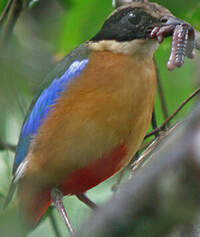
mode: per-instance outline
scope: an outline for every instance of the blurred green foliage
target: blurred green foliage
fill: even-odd
[[[17,143],[20,130],[25,114],[31,101],[43,79],[56,63],[60,59],[76,46],[92,37],[99,29],[107,17],[112,11],[111,0],[100,0],[96,1],[86,0],[61,0],[57,1],[53,0],[37,1],[30,9],[24,10],[14,30],[8,50],[0,53],[0,139],[13,144]],[[170,38],[162,44],[156,54],[156,59],[164,88],[164,92],[167,102],[169,113],[173,112],[182,101],[193,91],[196,86],[199,73],[198,64],[195,60],[187,60],[182,68],[171,72],[167,71],[166,66],[170,51]],[[170,9],[175,15],[188,21],[198,29],[200,29],[200,4],[199,0],[161,0],[157,0],[157,2]],[[3,150],[0,154],[0,209],[11,179],[11,173],[13,158],[13,153]],[[65,201],[66,207],[75,229],[78,229],[80,225],[90,213],[90,210],[81,203],[72,197],[66,197]],[[99,204],[104,202],[113,194],[110,190],[111,184],[115,183],[116,177],[110,180],[88,192],[91,198]],[[9,225],[5,228],[9,219],[14,223],[16,219],[11,207],[6,213],[0,213],[0,236],[18,236],[9,231]],[[55,236],[49,219],[47,217],[29,236],[31,237],[46,236]],[[160,125],[163,119],[158,98],[156,101],[156,114]],[[63,236],[66,236],[66,230],[64,225],[56,213],[55,213],[59,227],[62,231]],[[187,106],[175,119],[179,119],[189,113],[191,106]],[[8,0],[0,0],[0,12],[1,13]]]
[[[2,12],[4,8],[8,1],[6,0],[1,0],[0,5],[0,12]]]

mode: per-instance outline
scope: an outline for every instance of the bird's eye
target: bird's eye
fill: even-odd
[[[131,23],[135,25],[139,24],[141,20],[141,16],[132,12],[130,12],[128,16],[128,21]]]
[[[165,16],[164,16],[160,18],[161,23],[166,23],[168,20],[169,19]]]

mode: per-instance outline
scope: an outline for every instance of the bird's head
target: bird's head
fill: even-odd
[[[103,25],[101,29],[87,44],[90,49],[95,50],[104,51],[104,50],[131,55],[134,55],[134,53],[146,54],[152,56],[158,46],[158,40],[152,39],[150,35],[153,29],[157,26],[161,26],[167,24],[168,20],[172,21],[173,18],[176,19],[169,10],[155,3],[134,2],[118,8],[109,16]]]

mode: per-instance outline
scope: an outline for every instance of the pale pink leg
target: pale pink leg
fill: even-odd
[[[63,199],[63,195],[62,193],[59,189],[55,188],[54,187],[51,191],[51,198],[53,202],[55,207],[59,213],[62,217],[67,227],[68,231],[69,231],[71,236],[75,235],[74,234],[74,230],[73,232],[72,226],[67,215],[67,213],[63,204],[62,197]]]

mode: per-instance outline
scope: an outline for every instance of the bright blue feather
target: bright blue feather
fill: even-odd
[[[38,129],[41,125],[43,122],[45,117],[47,117],[48,113],[53,107],[60,95],[64,92],[68,84],[83,71],[88,62],[88,59],[85,59],[81,61],[74,61],[71,65],[60,78],[56,78],[49,86],[49,87],[42,91],[25,122],[21,132],[19,143],[17,148],[15,161],[14,164],[14,170],[15,172],[17,168],[21,162],[25,159],[31,140],[32,137],[37,134]]]

